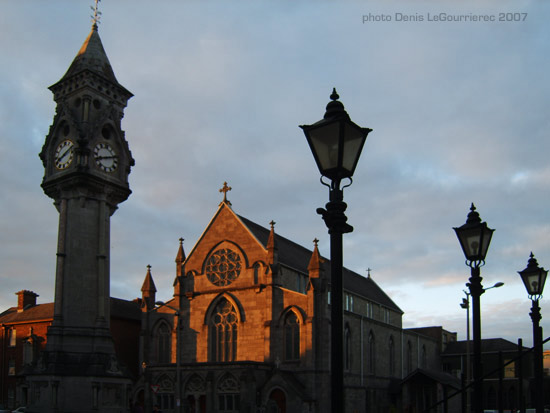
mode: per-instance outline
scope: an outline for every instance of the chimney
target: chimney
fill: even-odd
[[[16,293],[18,297],[18,305],[17,309],[19,313],[20,312],[24,311],[27,307],[31,307],[36,306],[36,297],[38,297],[38,294],[37,294],[32,291],[26,290],[22,290]]]

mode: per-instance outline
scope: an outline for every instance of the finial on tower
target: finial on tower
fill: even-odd
[[[95,6],[90,6],[91,10],[95,13],[91,16],[93,25],[92,26],[96,31],[100,22],[101,14],[102,14],[98,9],[100,0],[95,0]]]

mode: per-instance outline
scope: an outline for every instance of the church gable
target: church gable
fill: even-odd
[[[265,267],[267,250],[233,211],[226,202],[222,202],[217,212],[190,253],[185,262],[185,273],[189,276],[194,276],[194,288],[196,292],[203,290],[209,290],[231,286],[232,288],[245,287],[259,283],[260,274]]]

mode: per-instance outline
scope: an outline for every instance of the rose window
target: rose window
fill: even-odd
[[[206,263],[206,275],[210,282],[217,286],[227,286],[237,279],[241,270],[241,259],[239,255],[230,249],[221,249],[214,252],[208,259]]]

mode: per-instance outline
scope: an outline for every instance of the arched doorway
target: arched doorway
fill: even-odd
[[[286,413],[286,395],[282,390],[278,389],[274,389],[270,394],[268,402],[268,410],[267,408],[268,413]]]

